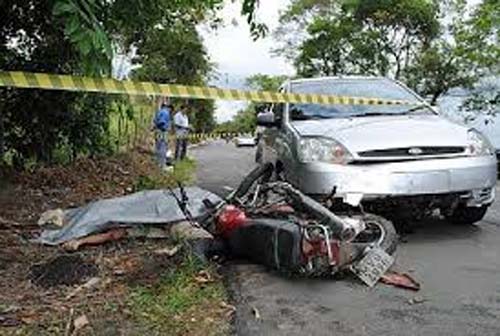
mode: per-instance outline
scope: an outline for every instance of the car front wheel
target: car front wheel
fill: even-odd
[[[464,225],[468,225],[473,224],[483,219],[487,211],[488,206],[484,205],[480,207],[467,207],[463,205],[460,205],[450,214],[446,216],[447,220],[454,224]]]

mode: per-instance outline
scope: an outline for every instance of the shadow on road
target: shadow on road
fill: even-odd
[[[426,220],[410,223],[409,231],[406,227],[405,232],[400,233],[401,237],[400,236],[401,243],[410,242],[414,243],[423,242],[429,243],[434,242],[440,242],[449,240],[466,239],[470,239],[476,236],[483,234],[483,230],[480,223],[472,225],[459,225],[448,222],[448,221],[436,218],[432,218]],[[396,228],[401,232],[400,228]]]

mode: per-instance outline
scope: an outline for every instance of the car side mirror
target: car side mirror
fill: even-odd
[[[277,125],[277,123],[275,119],[274,114],[273,112],[264,112],[266,113],[261,113],[257,115],[257,124],[258,126],[269,127],[276,127]]]

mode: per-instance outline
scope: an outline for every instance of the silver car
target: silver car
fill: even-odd
[[[393,218],[397,215],[413,218],[432,213],[439,209],[442,215],[457,223],[473,223],[481,219],[494,199],[497,174],[497,162],[495,151],[489,142],[480,132],[452,122],[439,115],[436,110],[403,84],[385,78],[363,77],[343,77],[292,80],[284,84],[281,90],[285,92],[321,94],[403,100],[410,103],[405,105],[326,105],[304,104],[274,104],[269,111],[258,116],[258,125],[266,127],[258,146],[256,157],[259,163],[273,162],[283,178],[306,193],[322,197],[329,195],[338,200],[334,204],[357,206],[362,204],[364,208]]]

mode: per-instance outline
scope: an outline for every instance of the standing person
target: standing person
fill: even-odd
[[[168,132],[170,128],[171,124],[171,106],[169,106],[165,103],[162,103],[160,108],[155,115],[153,122],[153,128],[156,132],[155,137],[155,146],[156,158],[159,165],[161,169],[166,169],[168,163],[167,159],[168,143]]]
[[[188,136],[190,128],[189,123],[189,119],[187,115],[187,108],[184,104],[175,115],[174,118],[174,123],[176,138],[175,159],[180,160],[184,159],[186,155],[187,149]]]

